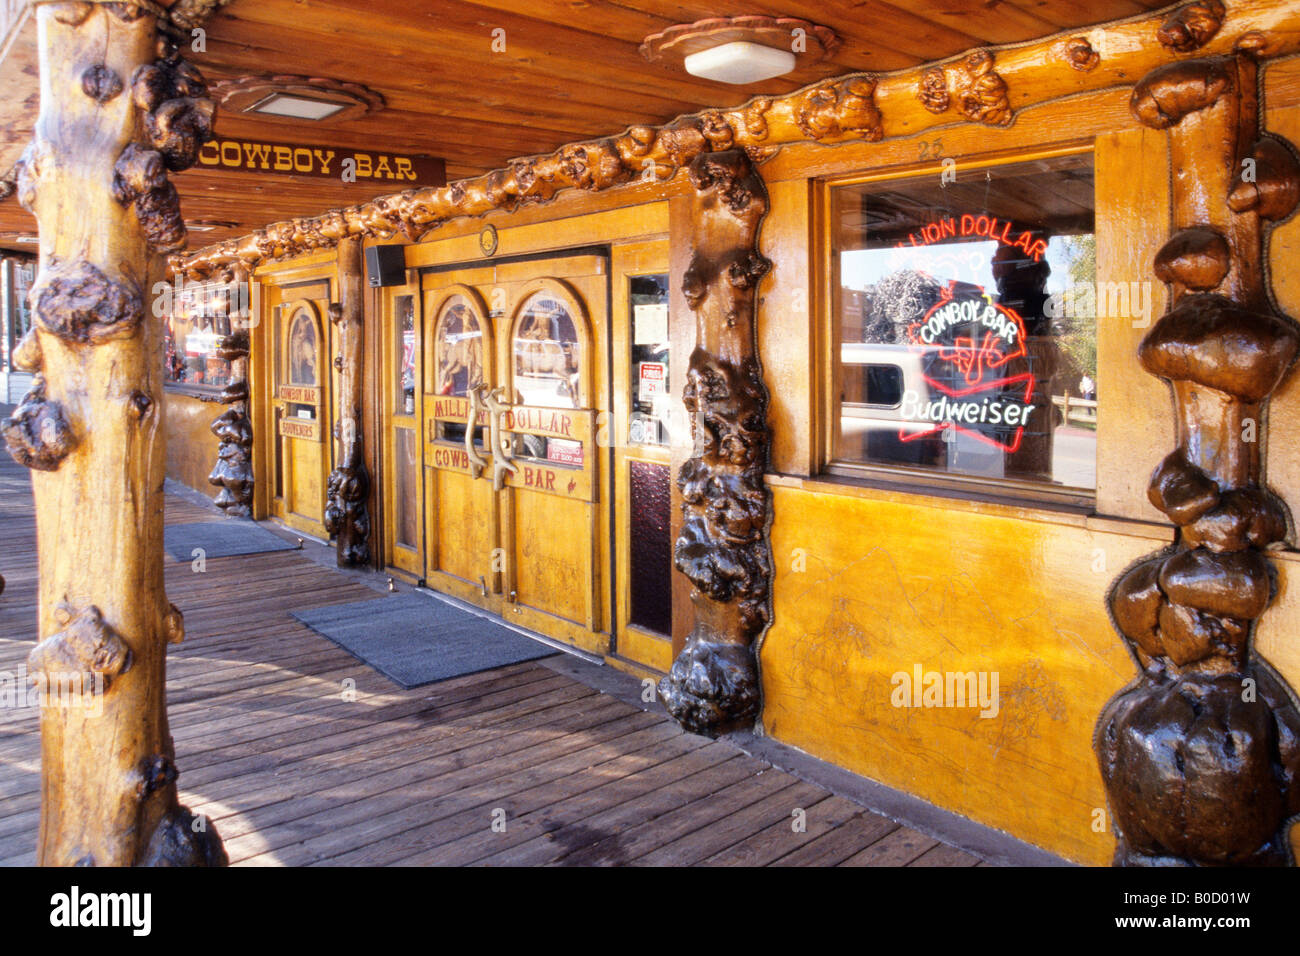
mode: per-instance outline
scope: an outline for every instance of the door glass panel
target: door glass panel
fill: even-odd
[[[290,331],[289,358],[289,383],[296,385],[317,385],[317,362],[318,344],[315,323],[306,309],[300,309],[293,318]]]
[[[483,331],[478,317],[465,297],[458,295],[452,297],[445,305],[440,316],[435,335],[435,351],[434,390],[438,396],[467,397],[471,389],[484,383],[484,362]],[[442,421],[439,425],[439,438],[451,441],[464,441],[464,425]],[[480,430],[476,430],[475,442],[481,441]]]
[[[668,383],[670,349],[668,331],[668,275],[663,274],[629,278],[632,340],[631,349],[631,416],[628,439],[633,444],[666,445],[668,441],[670,414]]]
[[[574,319],[565,305],[549,293],[541,292],[529,297],[518,319],[513,343],[515,404],[578,409],[581,393],[580,370],[580,348]]]
[[[398,543],[413,549],[418,548],[417,538],[420,507],[417,491],[417,477],[416,432],[411,428],[394,428],[395,444],[394,462],[396,478],[396,531]]]
[[[395,407],[398,414],[411,415],[415,413],[415,296],[408,295],[395,298],[395,317],[397,332],[396,340],[398,372],[395,393]]]
[[[629,580],[630,584],[631,624],[665,635],[671,634],[671,602],[672,548],[670,529],[670,468],[665,465],[631,460],[629,464],[629,502],[631,511]]]
[[[574,318],[565,304],[549,293],[539,291],[527,300],[516,323],[513,348],[515,403],[531,407],[581,408],[580,345]],[[581,466],[584,460],[582,441],[518,433],[515,442],[515,455],[561,464]]]

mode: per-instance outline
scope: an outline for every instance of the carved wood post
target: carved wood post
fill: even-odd
[[[1111,701],[1101,716],[1096,743],[1119,841],[1115,862],[1120,865],[1284,864],[1291,858],[1283,822],[1300,811],[1300,722],[1291,690],[1250,647],[1254,625],[1276,595],[1275,570],[1263,551],[1287,536],[1287,508],[1262,482],[1261,454],[1267,401],[1290,368],[1300,343],[1294,324],[1274,311],[1264,276],[1264,222],[1287,218],[1300,200],[1300,171],[1289,147],[1259,129],[1256,62],[1246,50],[1236,55],[1175,62],[1149,73],[1133,90],[1133,113],[1148,127],[1170,130],[1175,232],[1156,257],[1155,276],[1173,287],[1173,305],[1142,341],[1139,353],[1144,369],[1169,381],[1173,395],[1178,446],[1154,471],[1148,496],[1179,528],[1175,546],[1130,568],[1115,584],[1108,601],[1118,630],[1134,651],[1141,676]]]
[[[40,223],[40,273],[31,294],[35,327],[19,348],[21,367],[38,373],[33,388],[5,427],[6,443],[16,460],[32,469],[39,552],[39,643],[27,659],[31,675],[51,688],[81,685],[84,698],[42,708],[42,808],[38,860],[43,865],[218,865],[227,861],[215,829],[178,804],[173,748],[165,713],[165,645],[183,638],[182,614],[164,596],[162,554],[165,457],[162,405],[162,327],[151,311],[153,281],[162,277],[160,254],[182,248],[186,239],[177,196],[166,174],[191,165],[210,130],[214,110],[199,73],[175,57],[155,61],[155,18],[133,2],[44,4],[38,11],[42,102],[34,139],[18,166],[18,197]]]
[[[691,357],[682,399],[690,417],[694,454],[679,470],[683,523],[674,551],[675,567],[691,580],[696,625],[658,690],[669,712],[690,732],[713,734],[753,722],[760,709],[760,689],[754,644],[768,625],[771,560],[768,538],[770,496],[764,484],[770,437],[766,419],[767,393],[762,380],[755,335],[755,289],[771,265],[757,250],[758,229],[769,205],[765,187],[743,150],[701,154],[691,162],[693,255],[683,280],[683,292],[697,323],[696,346]]]
[[[249,390],[248,363],[250,340],[248,325],[248,271],[239,267],[227,273],[222,303],[230,323],[231,332],[220,341],[217,353],[220,358],[231,362],[230,382],[217,397],[217,401],[230,407],[211,424],[211,430],[220,440],[217,464],[208,477],[209,483],[221,489],[214,503],[231,517],[251,516],[254,481],[252,462],[253,430],[248,411]]]
[[[340,303],[331,306],[331,320],[339,331],[339,354],[334,361],[340,373],[339,414],[334,433],[339,440],[337,466],[329,475],[324,523],[329,533],[337,536],[337,562],[340,567],[363,565],[370,561],[369,544],[370,523],[367,505],[369,478],[364,462],[361,409],[363,314],[363,284],[362,247],[360,239],[350,238],[339,242]]]

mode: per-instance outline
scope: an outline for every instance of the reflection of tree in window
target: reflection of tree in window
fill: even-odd
[[[482,336],[477,320],[470,309],[462,302],[456,302],[445,311],[439,335],[438,362],[438,392],[442,395],[465,397],[469,389],[483,383]]]
[[[572,317],[563,305],[551,298],[536,296],[528,303],[519,321],[514,343],[516,401],[521,404],[578,407],[580,390],[577,337]]]
[[[315,327],[311,318],[305,311],[301,311],[294,320],[290,336],[290,380],[292,384],[309,385],[316,385],[316,366],[317,344]]]

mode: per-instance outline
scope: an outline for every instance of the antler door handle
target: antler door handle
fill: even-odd
[[[477,478],[488,463],[477,451],[474,442],[474,433],[479,413],[485,410],[488,414],[488,448],[493,457],[492,467],[494,492],[499,493],[504,486],[505,474],[518,474],[518,467],[514,462],[512,451],[503,433],[502,416],[514,407],[500,400],[505,391],[502,386],[490,391],[486,385],[479,385],[469,389],[468,396],[470,405],[466,423],[465,446],[469,459],[471,476]]]

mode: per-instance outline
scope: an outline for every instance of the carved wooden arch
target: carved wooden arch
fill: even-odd
[[[290,347],[292,340],[292,331],[300,311],[304,311],[311,317],[314,327],[317,345],[315,363],[315,386],[322,389],[321,401],[323,405],[327,375],[323,373],[327,366],[323,356],[327,341],[320,312],[313,301],[308,299],[297,299],[281,305],[281,317],[288,316],[280,332],[281,361],[277,371],[280,376],[280,384],[305,384],[295,382],[290,374],[292,358]]]
[[[490,388],[494,386],[496,379],[495,369],[496,363],[495,338],[487,305],[479,291],[472,286],[457,283],[440,290],[437,302],[431,313],[434,317],[430,327],[430,334],[423,350],[425,394],[437,395],[438,347],[441,340],[440,333],[449,308],[455,299],[462,298],[468,303],[482,334],[483,383]]]
[[[564,305],[569,312],[578,338],[578,368],[580,391],[575,408],[593,408],[592,387],[592,361],[591,357],[593,334],[590,318],[582,299],[574,287],[562,278],[545,277],[528,281],[520,291],[511,312],[508,343],[509,353],[509,372],[507,383],[513,396],[515,376],[514,344],[520,321],[529,302],[539,293],[551,294]]]

